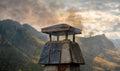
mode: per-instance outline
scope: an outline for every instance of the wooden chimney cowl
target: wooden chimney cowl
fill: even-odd
[[[65,24],[58,24],[60,25],[56,25],[48,27],[42,29],[42,32],[45,33],[49,34],[50,39],[51,40],[47,42],[44,46],[44,48],[40,58],[39,63],[44,65],[44,71],[80,71],[80,65],[84,65],[85,64],[84,59],[82,55],[82,53],[79,46],[75,41],[75,34],[81,34],[81,30],[77,28],[75,28],[69,25]],[[66,35],[65,40],[63,40],[59,41],[59,36],[62,36],[60,35],[65,35],[65,37]],[[57,36],[57,41],[52,41],[52,37],[51,37],[52,35]],[[73,35],[73,41],[71,41],[68,39],[68,35]]]

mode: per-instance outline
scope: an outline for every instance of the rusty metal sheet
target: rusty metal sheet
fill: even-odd
[[[52,43],[51,45],[50,58],[50,64],[55,64],[60,63],[60,58],[61,48],[62,44],[58,43]]]
[[[46,44],[45,45],[43,50],[43,54],[42,52],[40,60],[39,62],[42,64],[48,64],[49,62],[49,56],[50,48],[50,44],[48,43]]]

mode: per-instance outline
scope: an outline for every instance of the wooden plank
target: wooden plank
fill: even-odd
[[[50,58],[50,64],[59,64],[60,62],[60,56],[61,48],[62,44],[58,43],[52,43],[51,45]]]
[[[58,71],[70,71],[70,65],[58,65]]]
[[[48,65],[44,67],[44,71],[72,71],[70,69],[70,65],[65,65],[61,64],[63,65]]]
[[[48,65],[50,66],[45,66],[44,71],[58,71],[58,67],[56,66],[54,66],[50,65],[52,66]]]
[[[61,63],[70,63],[71,62],[71,58],[70,51],[69,43],[65,43],[64,45],[63,43],[61,54]]]
[[[80,71],[80,65],[78,64],[71,64],[70,67],[70,71]]]
[[[49,56],[50,48],[50,44],[48,43],[46,43],[44,47],[43,51],[41,55],[39,63],[42,64],[48,64],[49,62]]]
[[[71,46],[70,50],[72,55],[72,62],[74,63],[85,64],[82,54],[82,53],[78,44],[73,42],[72,44],[71,42],[70,48]]]

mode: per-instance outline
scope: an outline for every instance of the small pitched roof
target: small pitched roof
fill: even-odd
[[[69,35],[74,34],[81,34],[81,30],[79,29],[66,24],[57,24],[59,25],[49,26],[51,27],[42,28],[42,32],[45,33],[50,34],[53,33],[51,34],[56,36],[59,35],[65,35],[66,33],[66,31]]]

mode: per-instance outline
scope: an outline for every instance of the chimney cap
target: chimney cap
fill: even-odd
[[[55,35],[55,36],[60,35],[65,35],[67,31],[68,35],[77,34],[81,34],[81,29],[76,28],[71,26],[67,24],[59,24],[57,25],[50,26],[48,27],[42,28],[42,32],[45,33]]]

